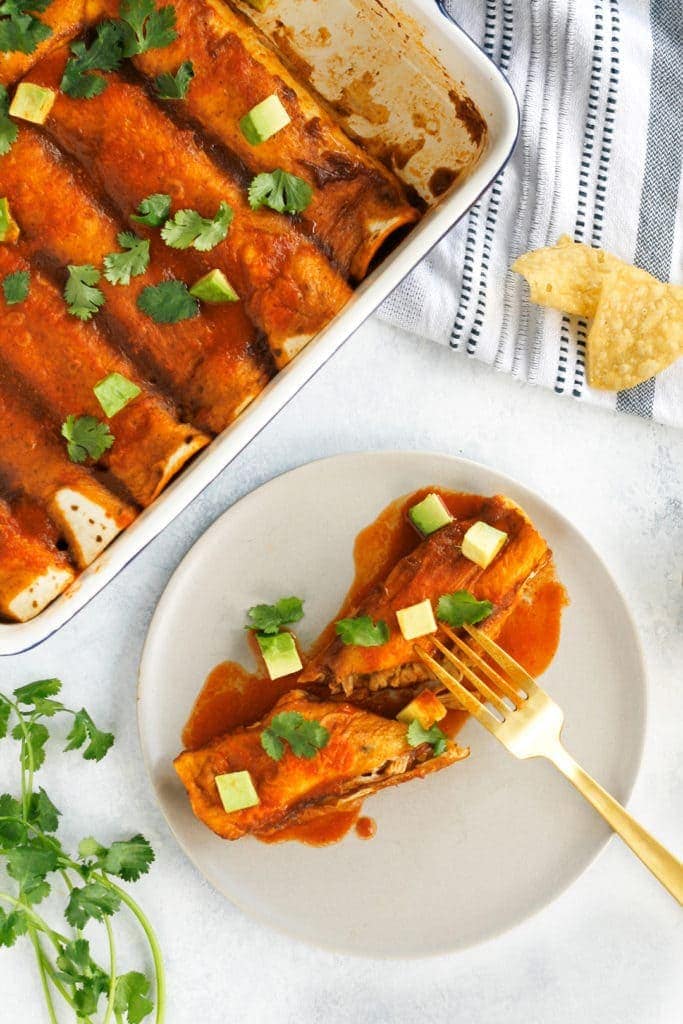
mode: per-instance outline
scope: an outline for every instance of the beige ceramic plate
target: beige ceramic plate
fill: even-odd
[[[520,502],[549,541],[573,603],[566,613],[559,653],[542,681],[566,711],[565,740],[570,751],[621,801],[627,800],[637,773],[645,724],[645,681],[639,644],[625,602],[603,563],[578,531],[540,498],[503,475],[463,459],[428,453],[379,453],[341,456],[305,465],[264,485],[230,508],[193,547],[170,581],[153,618],[141,664],[138,722],[148,771],[165,816],[179,843],[213,887],[254,917],[307,942],[339,951],[375,956],[419,956],[461,949],[517,924],[552,900],[587,867],[608,838],[607,828],[550,765],[540,761],[517,762],[474,722],[467,725],[461,739],[473,748],[469,759],[428,779],[386,791],[367,802],[366,809],[378,822],[377,836],[368,843],[352,834],[337,846],[315,849],[292,843],[267,847],[252,839],[224,843],[194,819],[171,762],[180,749],[180,731],[203,680],[213,666],[226,658],[250,662],[243,627],[247,607],[293,592],[306,600],[306,616],[298,633],[306,645],[334,614],[352,577],[354,536],[394,498],[430,483],[483,494],[504,493]]]

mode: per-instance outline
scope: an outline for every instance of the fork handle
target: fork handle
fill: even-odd
[[[683,864],[649,833],[604,789],[559,745],[546,755],[629,847],[658,880],[679,903],[683,905]]]

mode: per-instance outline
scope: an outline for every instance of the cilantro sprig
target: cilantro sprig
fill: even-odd
[[[118,243],[125,251],[121,253],[110,253],[104,257],[104,277],[113,285],[128,285],[132,277],[138,276],[144,273],[150,262],[150,244],[148,240],[140,238],[132,232],[120,232],[117,236]]]
[[[162,1022],[165,1008],[165,981],[163,961],[157,938],[144,911],[119,882],[134,882],[149,870],[155,855],[146,839],[139,834],[107,846],[90,837],[81,841],[76,856],[69,853],[57,836],[61,814],[43,787],[35,787],[35,776],[43,764],[54,720],[69,715],[74,721],[64,750],[80,750],[86,760],[102,760],[115,741],[112,734],[99,729],[86,709],[74,711],[60,701],[61,682],[56,679],[44,679],[16,689],[10,697],[0,693],[0,741],[10,736],[19,743],[20,794],[0,794],[0,856],[12,885],[0,893],[0,947],[11,947],[25,938],[33,948],[50,1021],[58,1020],[56,1001],[61,998],[74,1019],[92,1024],[94,1015],[102,1013],[102,1020],[139,1024],[156,1009],[156,1022]],[[140,970],[117,974],[116,934],[110,920],[126,906],[147,940],[154,966],[153,982]],[[102,922],[107,951],[106,968],[95,959],[82,929],[91,922]],[[66,927],[52,927],[40,906],[49,898],[55,907],[61,903]]]
[[[199,304],[190,294],[186,285],[181,281],[172,279],[153,286],[146,286],[139,295],[137,301],[138,308],[157,323],[166,324],[176,323],[197,316],[199,309]]]
[[[157,193],[148,196],[142,199],[138,206],[138,213],[131,215],[131,219],[135,221],[151,227],[159,227],[165,223],[169,216],[171,207],[171,196],[167,194]]]
[[[97,26],[94,39],[90,45],[78,40],[71,45],[72,56],[67,62],[60,85],[61,91],[74,98],[91,99],[101,94],[107,86],[106,79],[94,72],[105,72],[117,70],[124,59],[124,34],[120,23],[113,21],[104,21]]]
[[[177,249],[184,249],[192,247],[201,252],[208,252],[225,239],[233,217],[233,211],[226,202],[221,201],[217,212],[212,219],[204,218],[194,209],[184,209],[176,212],[174,216],[168,220],[162,229],[161,236],[168,246]]]
[[[417,719],[414,719],[407,728],[407,740],[409,745],[414,748],[426,743],[432,746],[433,754],[436,758],[445,752],[448,744],[447,737],[437,725],[432,725],[429,729],[425,729]]]
[[[77,463],[83,463],[89,458],[96,461],[113,445],[115,438],[111,433],[108,425],[100,421],[95,417],[86,415],[77,417],[70,414],[61,426],[61,433],[67,442],[67,451],[70,461]],[[86,728],[86,723],[81,723],[82,728]]]
[[[254,211],[264,206],[280,213],[296,214],[305,211],[312,200],[313,192],[312,187],[304,180],[280,169],[257,175],[252,181],[248,191],[248,199],[251,207]]]
[[[177,100],[185,98],[195,73],[192,61],[187,60],[180,65],[175,73],[165,72],[157,76],[154,81],[155,91],[160,99]]]
[[[30,275],[29,271],[16,271],[5,276],[2,282],[2,287],[6,304],[11,305],[20,304],[28,297],[30,286]]]
[[[278,633],[281,626],[300,621],[304,616],[303,602],[299,597],[282,597],[273,605],[262,604],[254,606],[248,610],[249,625],[245,628],[255,630],[265,635],[273,635]]]
[[[97,285],[100,279],[100,273],[93,265],[68,265],[67,270],[67,281],[64,292],[69,313],[84,321],[90,320],[104,303],[105,299],[104,295]]]
[[[10,104],[9,97],[7,90],[4,86],[0,84],[0,156],[6,155],[10,150],[18,135],[18,128],[14,121],[10,118],[8,113]],[[2,24],[0,21],[0,29]]]
[[[479,601],[469,591],[462,590],[449,594],[442,595],[438,601],[437,610],[437,618],[454,628],[461,628],[465,623],[476,624],[489,616],[493,609],[493,604],[488,600]]]
[[[360,617],[342,619],[336,622],[335,631],[344,645],[367,647],[382,646],[388,642],[390,634],[387,624],[381,620],[375,622],[368,616],[358,616]]]
[[[157,9],[154,0],[122,0],[119,11],[121,20],[125,27],[124,32],[125,37],[124,50],[125,56],[141,54],[155,48],[163,48],[171,44],[178,37],[175,30],[176,16],[175,8],[170,5]]]
[[[20,52],[26,54],[32,54],[40,43],[51,36],[53,30],[34,15],[44,12],[53,0],[0,0],[0,52]]]
[[[261,734],[260,741],[265,752],[274,760],[279,761],[284,755],[286,742],[295,756],[311,759],[329,743],[329,731],[316,720],[306,719],[300,712],[282,712],[272,718],[270,725]]]

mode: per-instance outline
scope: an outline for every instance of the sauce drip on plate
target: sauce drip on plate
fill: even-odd
[[[455,518],[474,519],[484,504],[485,497],[428,486],[392,503],[357,536],[354,547],[355,578],[339,610],[307,652],[301,652],[304,665],[333,639],[335,622],[349,613],[372,587],[389,573],[396,563],[420,544],[420,538],[407,519],[407,510],[432,491],[440,495]],[[183,731],[182,740],[186,749],[197,749],[216,736],[240,726],[250,725],[260,720],[283,694],[297,686],[297,674],[271,681],[265,670],[251,673],[238,663],[226,661],[216,666],[206,680]],[[533,675],[540,675],[550,664],[558,646],[562,610],[567,602],[566,590],[556,578],[552,564],[540,572],[535,586],[522,596],[504,622],[496,640]],[[304,823],[289,825],[269,835],[257,837],[264,842],[273,843],[296,839],[309,845],[322,846],[337,842],[355,826],[356,834],[363,839],[372,838],[376,830],[374,820],[360,816],[362,804],[358,802],[341,808],[326,809]],[[467,720],[466,712],[450,709],[439,725],[449,738],[454,738]],[[263,664],[252,633],[246,633],[258,664]],[[393,717],[398,709],[391,706],[391,694],[387,694],[387,714]]]

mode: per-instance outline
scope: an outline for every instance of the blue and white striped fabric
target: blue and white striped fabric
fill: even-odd
[[[555,242],[561,234],[604,248],[666,280],[683,283],[683,9],[681,0],[495,0],[474,4],[469,0],[447,0],[448,10],[508,76],[522,106],[521,135],[512,159],[486,194],[452,232],[385,303],[379,315],[415,333],[445,343],[528,382],[548,386],[557,393],[683,427],[683,359],[650,381],[617,395],[589,389],[585,377],[586,321],[529,304],[524,280],[508,270],[517,254]]]

